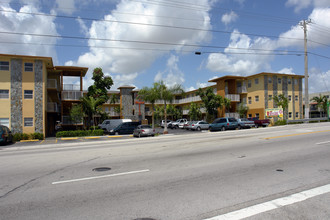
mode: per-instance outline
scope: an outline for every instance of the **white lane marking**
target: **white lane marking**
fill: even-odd
[[[330,141],[325,141],[327,142],[322,142],[316,143],[316,145],[320,145],[330,143]]]
[[[293,194],[289,196],[277,199],[263,203],[252,206],[235,211],[221,215],[209,218],[203,220],[236,220],[245,218],[278,208],[299,202],[303,201],[310,198],[330,192],[330,184],[304,191],[299,193]]]
[[[88,177],[84,178],[76,179],[61,181],[56,182],[52,182],[53,185],[58,184],[68,183],[73,182],[83,181],[88,180],[97,179],[111,177],[126,175],[140,173],[144,172],[148,172],[151,170],[147,169],[145,170],[141,170],[126,172],[114,174],[105,175],[101,176]]]

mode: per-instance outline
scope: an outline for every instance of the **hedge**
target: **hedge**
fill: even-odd
[[[13,141],[17,142],[18,141],[25,140],[29,140],[36,139],[43,140],[44,138],[44,137],[43,133],[39,133],[38,132],[29,134],[25,133],[17,133],[13,134]]]
[[[56,133],[56,137],[74,137],[91,136],[102,136],[104,134],[104,130],[103,129],[100,129],[96,130],[83,130],[65,131],[60,131]]]

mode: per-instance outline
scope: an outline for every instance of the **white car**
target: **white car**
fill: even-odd
[[[172,127],[175,128],[182,128],[183,130],[184,126],[184,125],[187,121],[187,119],[178,119],[177,121],[173,122],[172,123]]]

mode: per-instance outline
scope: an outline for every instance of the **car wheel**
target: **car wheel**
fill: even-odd
[[[115,135],[119,135],[119,132],[115,132]]]
[[[140,134],[139,132],[138,137],[141,138],[141,133]]]
[[[222,126],[221,131],[225,131],[226,129],[227,128],[223,127]]]
[[[176,124],[175,129],[179,128],[178,124],[177,126]]]
[[[243,128],[239,125],[238,128],[239,130]]]
[[[196,128],[197,131],[201,131],[201,128],[199,127]]]
[[[259,127],[258,123],[257,125],[255,125],[256,128],[260,128]]]

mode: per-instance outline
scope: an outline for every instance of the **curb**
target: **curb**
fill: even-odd
[[[41,140],[38,139],[34,139],[30,140],[22,140],[19,142],[36,142]]]

